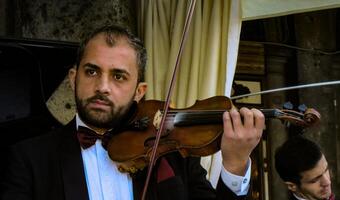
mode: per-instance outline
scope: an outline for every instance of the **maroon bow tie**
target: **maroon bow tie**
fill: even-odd
[[[95,143],[97,139],[101,139],[103,147],[106,149],[107,141],[108,143],[111,134],[108,132],[102,135],[98,134],[94,131],[86,127],[80,126],[78,126],[77,135],[78,140],[82,148],[83,147],[85,149],[90,147],[95,144]]]

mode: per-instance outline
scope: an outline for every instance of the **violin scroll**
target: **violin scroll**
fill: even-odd
[[[319,112],[312,108],[307,108],[303,110],[305,111],[304,112],[300,112],[289,109],[260,109],[264,114],[266,118],[275,118],[279,119],[284,122],[298,126],[304,127],[304,128],[312,126],[320,122],[321,116]]]
[[[316,110],[312,108],[308,108],[305,112],[304,116],[304,120],[309,126],[312,125],[319,123],[321,117],[320,113],[316,111]]]

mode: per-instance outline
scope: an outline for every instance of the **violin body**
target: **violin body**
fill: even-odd
[[[222,111],[229,110],[232,106],[231,102],[227,97],[219,96],[203,100],[199,100],[191,107],[183,109],[170,109],[167,114],[156,153],[156,159],[167,153],[176,151],[180,152],[183,157],[192,156],[205,156],[213,154],[220,149],[220,143],[223,130]],[[156,137],[157,130],[157,124],[154,120],[158,111],[163,108],[165,102],[154,100],[148,100],[139,103],[132,120],[135,122],[146,117],[148,118],[145,130],[128,130],[114,135],[110,140],[107,147],[108,152],[111,159],[119,163],[119,171],[124,172],[135,173],[138,169],[142,169],[148,165],[149,161]],[[219,114],[215,115],[217,110]]]

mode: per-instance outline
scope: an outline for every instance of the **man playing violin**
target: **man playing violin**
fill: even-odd
[[[288,190],[292,192],[291,200],[336,200],[331,189],[331,180],[327,161],[319,146],[314,142],[300,136],[296,136],[295,138],[289,139],[275,151],[275,166],[278,173],[287,186]]]
[[[116,162],[111,160],[105,148],[108,139],[115,136],[106,134],[107,130],[116,130],[128,117],[132,102],[139,102],[147,91],[147,85],[144,81],[144,70],[146,63],[146,51],[139,39],[126,30],[116,26],[104,26],[91,33],[80,45],[76,67],[69,70],[70,81],[75,93],[77,112],[75,119],[61,129],[27,141],[21,142],[13,147],[11,154],[11,158],[2,188],[1,199],[42,199],[140,199],[146,176],[145,169],[134,174],[122,173],[118,171]],[[201,166],[198,158],[182,158],[179,153],[170,153],[157,160],[150,180],[146,199],[249,199],[251,161],[249,156],[260,140],[264,126],[264,116],[259,110],[242,108],[238,111],[234,109],[223,113],[223,125],[224,131],[221,142],[223,165],[220,180],[215,190],[206,178],[206,172]],[[87,135],[79,130],[93,130],[97,138]]]

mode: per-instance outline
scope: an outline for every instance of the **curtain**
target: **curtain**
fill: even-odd
[[[171,107],[184,108],[194,104],[196,100],[203,99],[218,95],[230,95],[231,87],[236,65],[237,56],[241,23],[241,12],[240,1],[236,0],[197,0],[195,9],[181,59],[174,89],[171,95]],[[189,1],[177,0],[141,0],[139,3],[139,35],[144,41],[148,54],[148,61],[146,75],[146,81],[148,84],[148,91],[146,95],[146,99],[153,99],[164,100],[168,91],[170,81],[179,47]],[[221,156],[219,152],[215,155],[202,158],[202,165],[208,170],[208,177],[214,186],[216,185],[221,169]]]

